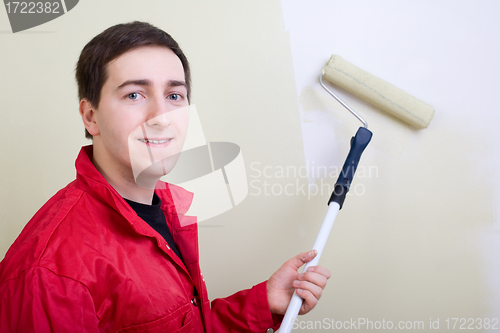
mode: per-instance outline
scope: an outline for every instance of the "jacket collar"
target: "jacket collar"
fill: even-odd
[[[80,152],[75,163],[77,174],[77,182],[79,186],[90,192],[92,192],[103,198],[107,203],[112,205],[114,208],[123,213],[123,207],[129,208],[129,206],[118,193],[105,179],[99,172],[92,163],[93,151],[93,145],[83,146]],[[155,188],[155,191],[164,195],[160,195],[162,201],[162,209],[170,214],[176,214],[183,217],[191,205],[193,197],[193,193],[189,192],[178,186],[161,181],[158,181]],[[128,211],[131,209],[125,209]]]
[[[197,264],[199,257],[197,239],[198,235],[197,230],[196,217],[185,215],[191,204],[193,197],[193,193],[187,191],[180,187],[160,181],[156,185],[155,191],[162,201],[162,208],[168,216],[167,220],[174,240],[183,254],[183,258],[188,266],[188,271],[194,278],[196,275],[190,264]],[[93,149],[93,145],[83,146],[80,152],[75,163],[77,174],[76,185],[119,212],[129,223],[136,232],[145,236],[156,238],[158,242],[161,242],[160,237],[148,224],[138,217],[135,212],[120,195],[105,179],[99,172],[92,163]],[[171,256],[174,261],[185,270],[186,268],[180,259],[176,256]]]

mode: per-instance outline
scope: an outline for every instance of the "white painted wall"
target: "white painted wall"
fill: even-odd
[[[339,320],[369,316],[373,320],[422,320],[429,331],[429,320],[440,319],[440,330],[446,330],[445,318],[499,318],[500,304],[499,227],[498,216],[500,179],[497,171],[500,165],[497,130],[500,108],[497,101],[500,85],[498,60],[500,55],[499,23],[500,3],[496,1],[313,1],[307,2],[282,0],[284,23],[290,37],[296,85],[301,111],[301,120],[306,164],[316,166],[341,165],[347,151],[348,141],[360,123],[321,89],[317,76],[331,54],[336,54],[434,106],[436,111],[435,118],[427,129],[419,131],[411,129],[341,89],[336,89],[347,103],[365,117],[375,136],[359,165],[378,169],[378,175],[356,180],[366,191],[356,203],[346,203],[343,213],[353,216],[342,220],[334,227],[332,243],[340,239],[351,244],[346,246],[332,244],[332,256],[323,261],[333,272],[333,285],[325,296],[329,305],[321,306],[321,314],[311,314],[312,320],[335,318]],[[310,174],[310,184],[319,178]]]

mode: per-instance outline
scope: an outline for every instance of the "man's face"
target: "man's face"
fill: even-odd
[[[189,111],[184,71],[181,61],[170,49],[163,47],[143,47],[125,53],[107,65],[108,77],[101,91],[101,99],[95,114],[96,121],[99,129],[99,134],[94,136],[94,155],[97,160],[98,168],[106,173],[115,172],[128,181],[142,179],[143,184],[137,183],[141,187],[152,187],[160,177],[172,169],[183,146],[188,126]]]

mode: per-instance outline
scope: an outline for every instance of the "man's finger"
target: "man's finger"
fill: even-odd
[[[321,288],[322,289],[326,286],[327,282],[327,280],[326,276],[316,273],[311,272],[307,272],[299,275],[298,278],[299,281],[307,281]]]
[[[287,261],[288,264],[292,266],[295,270],[297,270],[303,265],[311,261],[317,255],[317,251],[316,250],[312,250],[310,251],[301,253],[298,255]]]
[[[321,266],[310,266],[312,267],[308,267],[307,272],[316,273],[321,275],[327,278],[328,280],[331,276],[331,272],[326,268]]]
[[[322,294],[323,289],[322,287],[308,281],[301,281],[295,280],[297,281],[294,281],[293,285],[295,288],[309,291],[317,300],[319,300]]]
[[[314,295],[309,291],[304,289],[297,289],[297,295],[299,295],[304,301],[299,312],[300,315],[308,313],[311,309],[315,307],[318,302],[318,301]]]

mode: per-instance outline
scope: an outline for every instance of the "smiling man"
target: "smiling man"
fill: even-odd
[[[77,178],[48,201],[29,222],[0,264],[0,332],[271,332],[278,327],[294,289],[305,300],[300,313],[307,313],[315,306],[330,275],[327,269],[317,266],[299,275],[298,268],[315,257],[315,252],[301,253],[288,261],[272,275],[270,279],[226,298],[209,301],[205,284],[199,266],[197,223],[180,223],[185,219],[194,219],[184,215],[191,203],[192,193],[158,180],[173,168],[184,144],[189,120],[190,72],[187,60],[176,42],[165,32],[146,23],[134,22],[111,27],[84,46],[77,65],[76,76],[81,100],[79,108],[88,136],[94,144],[82,148],[76,162]]]
[[[169,48],[152,45],[132,50],[109,62],[106,67],[108,77],[102,88],[98,104],[90,101],[83,96],[80,105],[80,111],[87,131],[93,138],[93,164],[115,190],[124,198],[144,204],[151,204],[155,185],[160,177],[171,171],[182,149],[187,132],[189,112],[188,90],[182,63],[178,56]],[[149,181],[144,181],[139,187],[136,183],[137,174],[141,172],[150,173]],[[152,163],[162,165],[160,174],[154,171],[158,168],[150,168],[151,158],[164,163]]]

